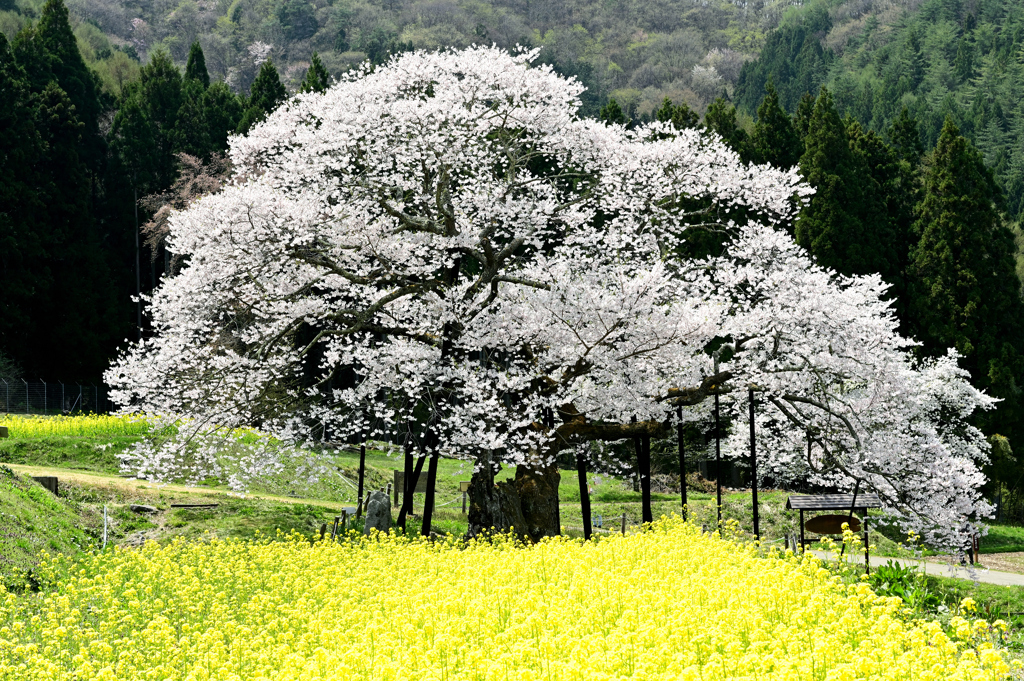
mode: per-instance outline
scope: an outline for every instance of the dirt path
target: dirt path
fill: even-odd
[[[210,496],[241,496],[227,490],[169,484],[156,484],[144,480],[62,468],[14,464],[3,464],[19,474],[38,477],[50,476],[57,477],[60,482],[67,482],[92,487],[104,487],[120,489],[136,492],[142,490],[150,491],[154,493],[165,492]],[[252,493],[243,496],[293,504],[313,505],[339,511],[346,504],[321,500]]]

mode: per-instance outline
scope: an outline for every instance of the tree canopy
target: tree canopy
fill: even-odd
[[[237,487],[280,464],[276,453],[256,444],[231,464],[219,448],[218,429],[255,424],[290,441],[383,439],[475,461],[473,489],[510,513],[479,510],[475,524],[508,528],[508,517],[527,519],[517,530],[532,538],[558,532],[558,518],[530,514],[537,495],[557,494],[556,452],[639,435],[666,436],[671,415],[699,420],[716,392],[742,406],[750,387],[758,394],[758,424],[773,473],[823,484],[874,489],[903,523],[956,546],[973,519],[989,511],[978,492],[987,443],[966,419],[993,400],[971,387],[954,354],[918,361],[883,295],[885,286],[879,276],[843,277],[817,266],[781,227],[812,192],[795,171],[746,165],[716,138],[661,122],[629,129],[577,117],[582,87],[530,62],[537,53],[510,54],[495,48],[472,48],[461,52],[411,53],[381,67],[351,74],[326,92],[302,94],[231,143],[236,180],[171,217],[169,248],[183,259],[181,272],[164,280],[152,299],[154,336],[132,346],[106,374],[117,400],[136,409],[186,416],[188,436],[158,450],[140,444],[133,466],[143,476],[224,474]],[[685,256],[687,239],[711,228],[727,237],[720,256]],[[493,464],[517,464],[516,481],[493,485]],[[736,428],[728,448],[746,450],[745,428]]]

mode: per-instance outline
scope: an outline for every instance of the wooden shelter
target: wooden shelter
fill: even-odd
[[[845,513],[816,518],[812,520],[829,520],[817,524],[817,527],[809,527],[810,531],[822,534],[841,534],[841,522],[848,522],[852,530],[856,531],[854,513],[860,515],[859,529],[862,529],[865,554],[865,568],[869,570],[869,546],[867,521],[869,508],[879,508],[883,505],[877,494],[871,493],[849,494],[792,495],[787,498],[786,508],[800,511],[800,547],[802,551],[809,542],[805,538],[805,530],[804,511],[839,511]]]

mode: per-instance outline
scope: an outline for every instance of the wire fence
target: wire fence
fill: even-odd
[[[87,412],[98,413],[105,413],[110,411],[112,407],[104,387],[91,384],[87,385],[57,382],[31,381],[20,379],[0,379],[0,413],[56,415]]]

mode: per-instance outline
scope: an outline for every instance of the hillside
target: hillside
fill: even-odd
[[[73,0],[68,3],[85,57],[101,74],[108,90],[116,95],[151,53],[164,47],[179,65],[184,65],[191,42],[200,40],[212,78],[225,79],[238,92],[246,93],[257,72],[253,56],[268,49],[286,84],[294,91],[308,66],[311,53],[317,51],[332,74],[337,74],[368,58],[378,62],[391,52],[415,48],[463,47],[473,43],[493,43],[509,48],[519,45],[542,48],[542,59],[567,74],[575,75],[590,88],[587,105],[593,115],[610,94],[638,113],[649,113],[667,95],[701,109],[716,96],[731,91],[743,62],[758,53],[767,31],[775,27],[788,3],[778,0],[757,4],[725,0],[645,0],[640,2],[575,0],[542,3],[531,0],[312,0],[91,0]],[[7,0],[0,4],[0,28],[10,39],[25,22],[39,15],[43,0]]]
[[[1024,150],[1018,142],[1024,132],[1024,15],[1018,3],[1007,0],[861,0],[846,2],[816,1],[790,11],[767,41],[759,58],[745,65],[736,85],[735,100],[741,109],[753,113],[763,96],[765,84],[770,78],[778,89],[783,106],[792,113],[804,91],[815,94],[822,84],[832,91],[838,109],[872,130],[886,131],[905,105],[919,124],[925,149],[934,146],[947,115],[976,146],[1004,189],[1009,216],[1018,218],[1024,205]]]

